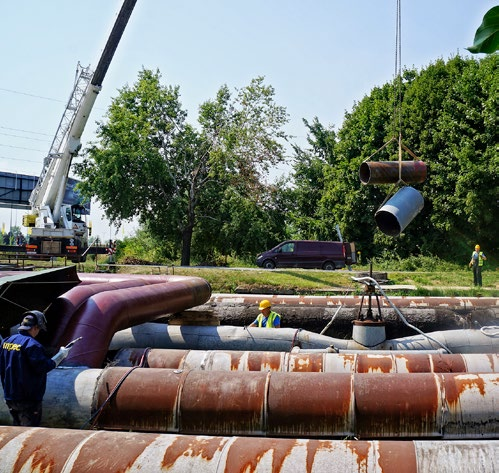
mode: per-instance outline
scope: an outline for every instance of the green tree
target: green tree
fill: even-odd
[[[174,244],[158,246],[181,252],[181,265],[190,265],[193,236],[201,221],[204,225],[207,218],[220,224],[220,205],[227,186],[234,185],[248,194],[258,189],[262,181],[262,174],[273,164],[283,159],[283,147],[278,141],[286,136],[279,130],[287,120],[285,109],[274,104],[272,88],[264,85],[263,78],[254,79],[251,84],[232,97],[227,86],[221,87],[215,100],[201,104],[199,120],[201,127],[200,132],[186,122],[187,113],[181,108],[179,88],[161,85],[159,71],[142,70],[134,87],[124,86],[111,104],[105,120],[98,127],[98,143],[88,149],[82,162],[75,165],[76,172],[83,180],[79,190],[86,196],[96,196],[100,201],[108,217],[114,222],[138,217],[140,222],[158,242],[167,241]]]
[[[317,208],[311,216],[320,219],[330,231],[330,238],[334,238],[333,223],[339,223],[345,238],[358,242],[364,255],[371,256],[394,253],[401,257],[422,253],[437,255],[445,259],[458,260],[477,241],[490,252],[497,252],[498,212],[498,183],[497,120],[499,77],[497,71],[499,58],[495,54],[479,60],[455,57],[447,61],[439,60],[420,71],[412,70],[404,71],[400,87],[402,98],[401,107],[402,141],[428,165],[428,177],[424,184],[413,186],[422,192],[425,202],[424,209],[397,238],[388,237],[377,230],[374,219],[375,211],[396,191],[398,186],[365,186],[361,184],[358,175],[360,164],[367,159],[382,161],[398,159],[397,143],[382,148],[390,139],[397,135],[397,123],[394,119],[394,93],[399,84],[390,83],[375,88],[346,114],[344,122],[337,135],[334,160],[324,173],[324,188]],[[413,159],[405,153],[403,159]]]
[[[327,224],[319,214],[319,203],[324,193],[325,177],[328,168],[335,163],[336,134],[333,127],[325,128],[315,116],[311,124],[305,118],[303,121],[308,131],[307,141],[310,148],[302,149],[294,144],[293,188],[290,192],[293,205],[289,211],[288,222],[294,237],[305,239],[320,239],[328,237]]]
[[[196,227],[194,239],[198,258],[203,254],[208,255],[211,260],[216,259],[216,254],[246,257],[253,255],[267,245],[269,241],[274,242],[276,235],[283,236],[285,227],[284,220],[285,209],[282,203],[277,201],[275,189],[267,177],[271,168],[285,159],[284,141],[288,138],[282,129],[288,119],[285,108],[276,104],[274,100],[275,90],[265,84],[262,76],[252,80],[249,86],[239,90],[233,95],[225,84],[220,88],[215,98],[200,105],[199,121],[203,138],[210,145],[211,166],[209,172],[210,179],[218,184],[204,194],[199,206],[200,210],[199,220],[201,224]]]

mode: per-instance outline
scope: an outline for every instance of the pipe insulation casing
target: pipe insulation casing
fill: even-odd
[[[156,323],[145,323],[115,333],[109,345],[109,350],[118,350],[122,348],[139,348],[143,347],[177,349],[222,350],[267,351],[290,351],[295,346],[305,349],[326,349],[333,347],[338,350],[430,350],[441,349],[442,346],[419,334],[412,336],[387,340],[374,347],[368,348],[352,340],[335,338],[308,331],[288,328],[274,329],[227,326],[179,326]],[[453,353],[499,353],[499,337],[488,336],[479,330],[463,330],[430,331],[427,335],[446,346]]]
[[[44,403],[43,425],[64,428],[80,428],[108,398],[116,385],[124,379],[115,396],[110,399],[96,419],[96,426],[101,429],[193,434],[334,438],[352,436],[359,438],[426,437],[449,439],[464,438],[499,438],[499,374],[448,373],[374,374],[191,371],[145,368],[128,369],[111,367],[101,371],[97,370],[57,369],[49,373],[48,388]],[[10,424],[10,416],[5,404],[0,405],[0,424]]]
[[[76,366],[84,365],[93,368],[100,368],[104,362],[110,341],[116,331],[162,317],[168,314],[179,312],[203,303],[209,299],[211,292],[211,288],[208,282],[201,278],[175,276],[163,283],[147,284],[136,287],[129,287],[99,292],[86,299],[71,317],[64,330],[64,335],[60,337],[59,342],[62,346],[75,338],[82,337],[83,341],[74,346],[64,364]]]
[[[492,473],[496,471],[499,454],[499,441],[445,441],[329,440],[266,438],[222,437],[99,431],[11,427],[0,427],[0,452],[2,471],[27,471],[69,473],[96,472],[161,472],[178,473],[199,472],[208,473],[265,472],[294,473],[298,472],[317,473],[329,473],[333,471],[383,473],[399,473],[438,472],[466,473],[473,471]]]

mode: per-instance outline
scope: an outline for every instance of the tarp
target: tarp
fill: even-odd
[[[56,298],[81,282],[77,276],[76,265],[33,272],[24,272],[15,274],[7,273],[4,277],[0,271],[0,334],[4,337],[9,334],[10,327],[14,326],[22,321],[22,315],[25,311],[35,309],[43,312]]]

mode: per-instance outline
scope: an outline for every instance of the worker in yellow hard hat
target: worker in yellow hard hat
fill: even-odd
[[[474,285],[481,287],[482,285],[482,272],[483,262],[487,259],[484,253],[480,250],[480,246],[477,244],[472,254],[471,259],[469,263],[469,267],[473,269]]]
[[[259,309],[260,313],[253,322],[249,325],[250,327],[269,328],[280,328],[281,316],[275,312],[271,311],[271,305],[270,301],[265,299],[259,303]]]

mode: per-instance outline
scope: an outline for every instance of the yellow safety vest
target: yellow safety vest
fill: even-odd
[[[274,326],[274,322],[275,318],[279,316],[278,314],[272,311],[271,311],[267,317],[266,328],[273,328]],[[258,327],[262,328],[262,327],[264,316],[261,312],[257,317],[258,323]]]
[[[482,251],[478,252],[475,251],[472,256],[475,256],[476,252],[478,255],[478,259],[477,257],[478,262],[478,266],[483,266],[483,253]]]

